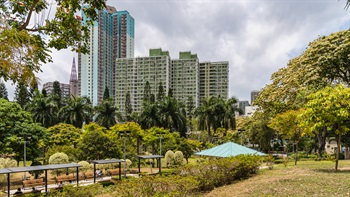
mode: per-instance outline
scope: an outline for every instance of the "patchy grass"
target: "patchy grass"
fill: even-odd
[[[350,160],[342,160],[339,164],[339,171],[335,173],[334,169],[335,163],[331,161],[299,161],[296,167],[293,162],[289,162],[287,168],[282,164],[276,165],[273,170],[264,169],[259,170],[258,174],[248,179],[240,181],[236,183],[218,188],[204,195],[205,197],[228,196],[260,196],[317,196],[350,196]]]

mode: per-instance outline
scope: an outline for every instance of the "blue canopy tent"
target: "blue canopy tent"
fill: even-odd
[[[197,155],[205,156],[220,157],[227,157],[236,156],[242,154],[247,154],[264,156],[265,154],[253,149],[245,147],[235,143],[231,142],[227,142],[227,143],[222,144],[209,149],[205,150],[195,153]]]

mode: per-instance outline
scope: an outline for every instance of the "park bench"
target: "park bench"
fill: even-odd
[[[92,172],[88,172],[86,173],[85,174],[85,179],[89,179],[94,178],[94,173]]]
[[[45,181],[44,183],[43,179],[34,179],[30,180],[26,180],[22,181],[23,186],[23,190],[27,187],[39,186],[43,186],[45,185]]]
[[[113,170],[109,170],[108,173],[109,176],[118,175],[119,175],[119,169],[111,169]]]
[[[56,184],[62,181],[62,182],[71,181],[69,182],[74,181],[77,179],[73,176],[75,175],[64,175],[62,176],[57,176],[56,179]]]

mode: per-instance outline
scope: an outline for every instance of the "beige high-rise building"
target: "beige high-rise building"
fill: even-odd
[[[171,74],[170,79],[174,97],[179,101],[182,101],[185,105],[191,97],[192,100],[195,107],[199,106],[199,61],[196,53],[192,55],[190,51],[188,52],[179,52],[179,59],[172,60],[171,69]]]
[[[211,97],[209,96],[219,97],[219,96],[224,99],[228,99],[228,88],[229,80],[228,76],[229,72],[228,67],[229,69],[229,62],[227,61],[224,61],[220,62],[206,62],[200,63],[199,73],[199,90],[200,102],[201,102],[207,98]]]
[[[126,95],[129,91],[130,96],[131,104],[133,112],[141,112],[144,95],[144,90],[146,82],[148,81],[150,85],[151,92],[155,97],[156,100],[157,98],[159,84],[162,84],[165,95],[170,87],[169,79],[170,67],[170,57],[168,51],[163,51],[160,49],[150,49],[149,53],[149,57],[123,58],[116,59],[115,82],[116,80],[115,89],[115,101],[117,106],[122,113],[126,112],[125,111],[125,107]]]

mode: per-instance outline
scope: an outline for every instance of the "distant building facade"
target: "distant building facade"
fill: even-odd
[[[119,58],[116,60],[115,83],[115,99],[116,105],[124,114],[125,110],[126,95],[129,91],[133,112],[141,112],[144,95],[144,89],[147,82],[150,84],[151,91],[156,101],[160,84],[162,84],[165,96],[168,94],[169,89],[171,89],[174,97],[185,105],[191,97],[195,108],[199,106],[201,97],[201,90],[203,90],[202,99],[211,96],[221,97],[227,100],[228,96],[228,62],[209,62],[203,63],[203,67],[201,67],[197,55],[193,54],[189,51],[179,53],[179,59],[171,59],[169,52],[161,49],[149,49],[149,57],[123,58]],[[212,90],[205,94],[205,89]],[[199,78],[203,72],[203,79]],[[206,86],[201,88],[201,85]]]
[[[80,96],[87,96],[92,101],[93,105],[97,105],[102,100],[104,91],[107,85],[111,97],[114,98],[116,78],[115,77],[115,66],[117,58],[132,58],[134,55],[134,18],[126,11],[117,11],[113,6],[107,6],[106,9],[98,11],[98,18],[90,29],[90,40],[89,38],[90,51],[86,54],[79,54],[78,59],[78,88]],[[82,10],[82,23],[86,24],[87,17]]]
[[[250,106],[249,101],[245,101],[247,100],[243,101],[239,101],[238,104],[239,109],[241,109],[243,113],[244,115],[245,113],[245,108],[246,106]]]
[[[258,106],[246,106],[245,109],[245,116],[252,116],[258,108]]]
[[[70,84],[68,84],[60,83],[60,87],[61,93],[62,98],[69,98],[70,96]],[[43,84],[43,89],[45,89],[48,95],[49,95],[53,93],[53,88],[54,90],[53,86],[54,82],[46,82],[48,83]]]
[[[149,52],[149,57],[125,58],[118,58],[116,61],[116,73],[115,77],[116,79],[115,88],[116,86],[115,99],[116,105],[123,114],[125,111],[125,107],[126,95],[129,91],[130,96],[131,104],[133,112],[141,112],[142,106],[144,95],[144,90],[146,82],[148,81],[150,85],[151,91],[150,93],[154,95],[156,100],[159,84],[162,84],[165,95],[170,87],[170,82],[169,77],[171,60],[168,52],[160,49],[151,49]]]
[[[251,91],[251,103],[249,104],[253,105],[254,100],[257,98],[260,92],[261,91],[258,91],[254,90],[256,91]]]
[[[181,101],[185,104],[191,98],[195,107],[199,105],[199,62],[197,54],[191,54],[191,52],[179,52],[179,59],[171,60],[171,69],[170,76],[171,86],[170,86],[173,91],[173,95],[177,100]]]
[[[224,99],[228,99],[228,86],[229,82],[228,77],[229,69],[229,64],[226,60],[221,62],[206,62],[200,63],[199,74],[199,82],[200,92],[199,94],[201,103],[204,99],[211,97],[212,96],[216,97],[220,97]]]

